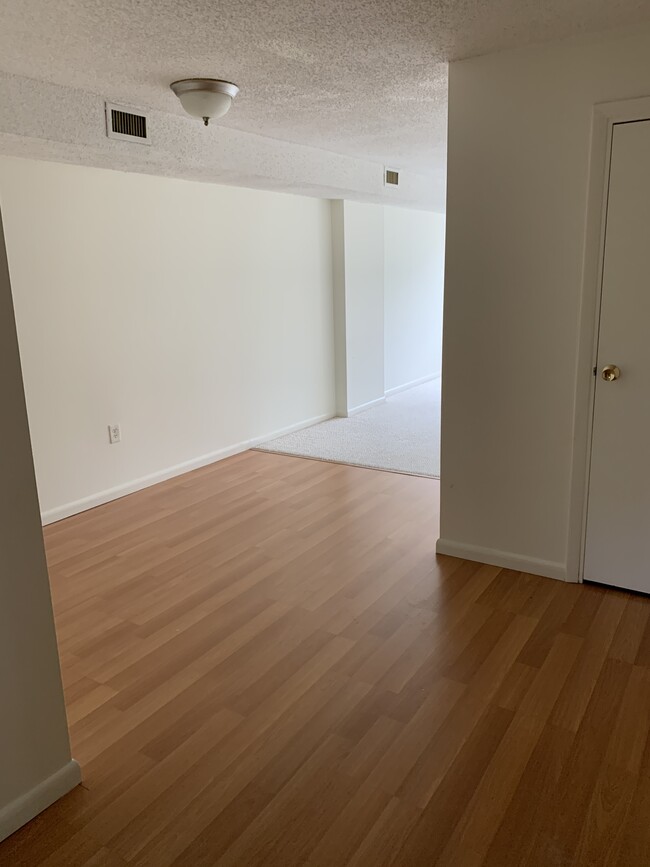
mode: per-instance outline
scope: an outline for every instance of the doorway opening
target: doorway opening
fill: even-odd
[[[440,478],[440,434],[445,215],[388,206],[346,202],[333,203],[334,244],[340,266],[336,278],[335,336],[337,380],[336,416],[260,444],[260,450],[434,478]]]

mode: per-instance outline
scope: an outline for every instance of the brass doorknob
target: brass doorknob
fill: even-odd
[[[602,371],[602,379],[608,382],[612,382],[620,378],[621,373],[620,369],[615,365],[606,365]]]

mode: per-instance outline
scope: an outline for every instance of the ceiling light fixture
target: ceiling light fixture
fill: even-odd
[[[207,127],[210,120],[224,116],[230,108],[233,98],[239,93],[239,88],[233,83],[217,79],[201,78],[192,78],[173,82],[170,87],[179,99],[185,111],[191,116],[202,119]]]

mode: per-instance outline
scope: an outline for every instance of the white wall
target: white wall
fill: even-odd
[[[385,264],[384,294],[385,306],[385,336],[384,340],[385,392],[441,374],[442,328],[445,218],[443,214],[386,206],[384,210]]]
[[[81,167],[0,157],[0,187],[41,508],[48,518],[58,517],[143,484],[137,481],[236,449],[247,442],[334,412],[333,335],[330,207],[324,200]],[[107,424],[120,422],[123,442],[108,445]]]
[[[345,274],[347,365],[348,375],[347,390],[348,412],[384,398],[384,210],[382,206],[346,201],[344,205],[345,240]]]
[[[348,380],[347,357],[346,312],[345,230],[345,202],[341,200],[332,200],[331,205],[332,259],[334,329],[335,398],[336,415],[343,417],[348,416]]]
[[[366,408],[370,404],[384,400],[384,211],[383,206],[338,200],[332,202],[332,254],[334,295],[336,410],[338,415],[346,416]]]
[[[0,396],[3,420],[0,441],[0,687],[2,698],[0,722],[0,841],[79,782],[79,767],[71,759],[39,513],[10,289],[0,222]]]
[[[573,558],[567,573],[567,560],[571,485],[574,469],[572,464],[577,380],[591,376],[588,364],[577,369],[591,126],[594,103],[650,95],[650,29],[533,47],[450,64],[448,186],[443,380],[441,550],[561,577],[576,578],[577,567]]]

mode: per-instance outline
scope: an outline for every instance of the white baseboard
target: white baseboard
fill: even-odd
[[[381,397],[355,407],[348,409],[344,417],[351,417],[357,414],[379,405],[385,402],[386,398],[385,395]]]
[[[568,581],[566,564],[564,563],[527,557],[509,552],[499,550],[464,544],[440,538],[437,542],[436,547],[437,553],[505,568],[560,580]]]
[[[71,759],[67,764],[54,774],[40,783],[28,792],[4,807],[0,811],[0,841],[5,839],[48,807],[61,797],[77,786],[81,781],[81,773],[79,765],[75,760]]]
[[[47,525],[151,486],[163,481],[245,451],[271,439],[303,429],[332,418],[335,414],[329,413],[318,416],[218,450],[178,464],[69,503],[41,512],[42,525]]]
[[[389,397],[393,395],[410,389],[434,380],[440,378],[441,375],[440,372],[432,374],[426,376],[389,389],[385,391],[385,396]]]

